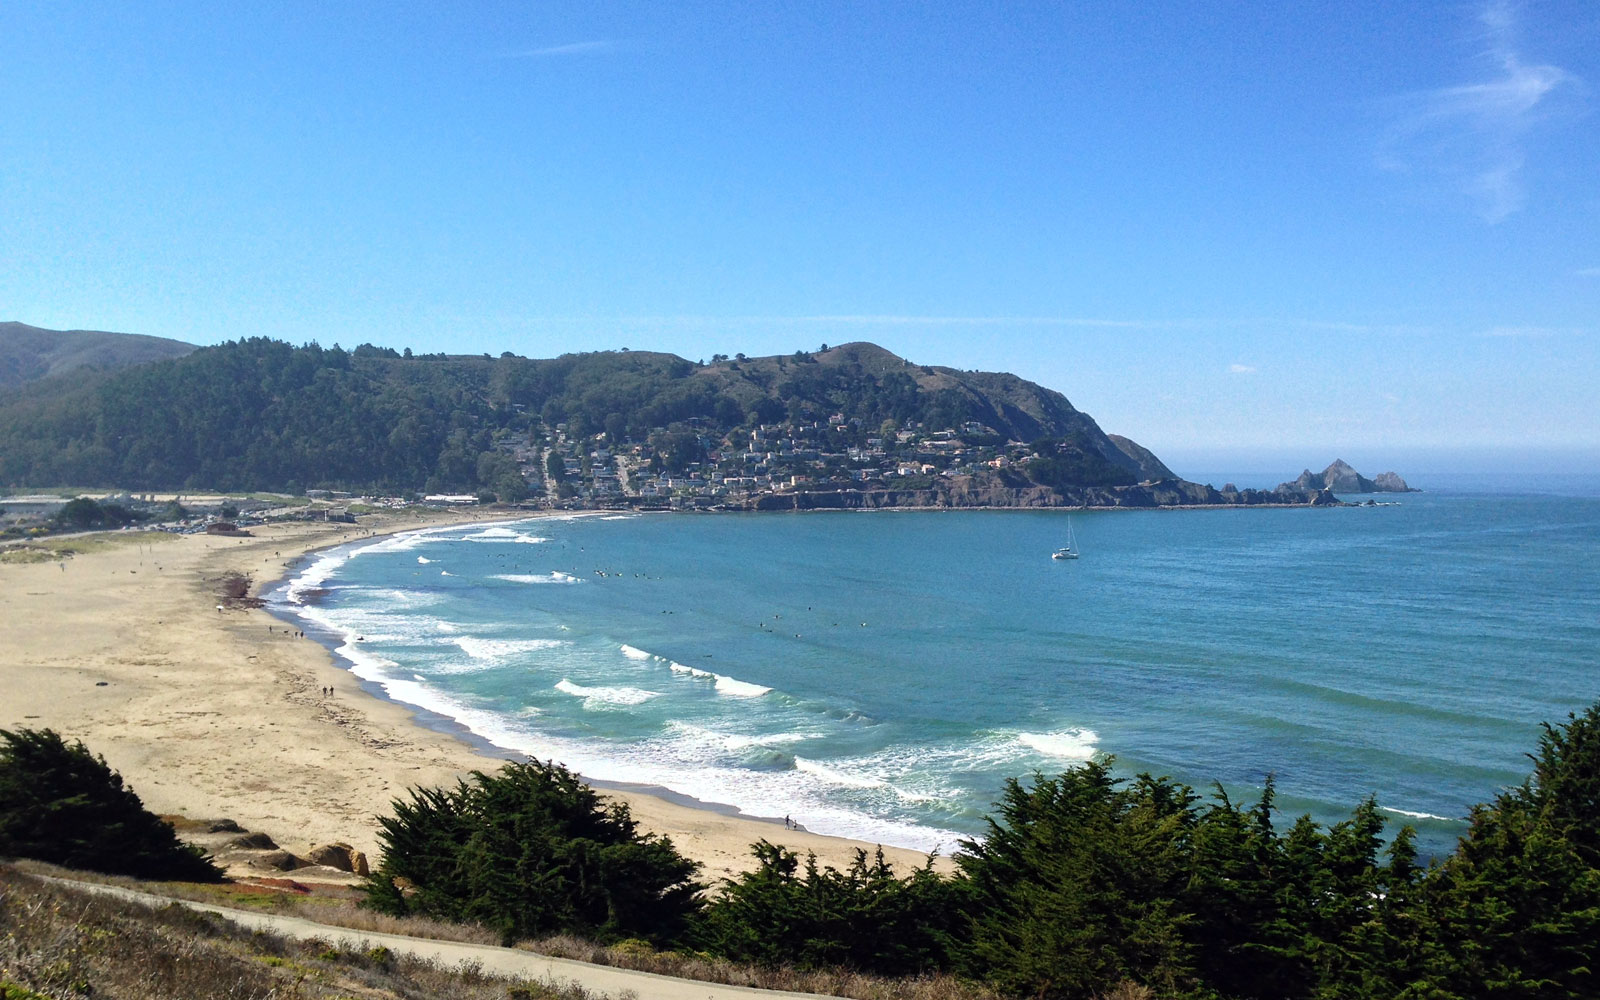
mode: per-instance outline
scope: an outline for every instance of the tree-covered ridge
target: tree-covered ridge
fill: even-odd
[[[868,343],[767,358],[714,358],[710,365],[649,352],[604,352],[538,360],[512,356],[413,356],[363,345],[352,352],[254,338],[197,350],[188,356],[117,371],[46,380],[25,387],[0,406],[0,484],[74,483],[144,489],[296,490],[311,487],[383,492],[488,490],[513,501],[540,487],[550,464],[537,458],[558,436],[586,457],[593,448],[630,447],[649,471],[676,471],[748,445],[762,426],[799,430],[805,452],[864,449],[888,430],[956,428],[979,446],[1049,438],[1056,443],[1034,484],[1116,485],[1171,475],[1148,451],[1121,448],[1059,394],[1012,376],[916,366]]]

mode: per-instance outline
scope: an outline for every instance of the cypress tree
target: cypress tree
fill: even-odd
[[[0,730],[0,856],[31,858],[67,867],[149,879],[217,881],[222,873],[203,852],[180,842],[171,826],[146,810],[138,797],[101,756],[91,754],[80,740],[68,745],[54,730]]]
[[[554,932],[571,932],[607,940],[632,936],[665,942],[678,938],[698,904],[697,864],[680,856],[668,838],[640,834],[625,803],[607,802],[563,766],[535,760],[505,765],[495,776],[476,772],[452,789],[412,789],[408,801],[395,800],[392,815],[380,818],[381,861],[367,881],[365,905],[392,914],[417,913],[450,920],[482,923],[499,931],[507,940]]]
[[[1600,974],[1600,704],[1556,728],[1545,723],[1530,778],[1471,811],[1470,828],[1457,850],[1434,874],[1427,901],[1435,936],[1426,988],[1440,995],[1488,999],[1594,997]]]

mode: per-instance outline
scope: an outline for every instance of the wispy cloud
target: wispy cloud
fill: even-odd
[[[1576,328],[1563,328],[1527,325],[1507,325],[1492,327],[1482,331],[1479,336],[1486,338],[1509,339],[1534,339],[1581,334],[1583,330]]]
[[[1573,274],[1583,277],[1600,277],[1600,266],[1577,269]]]
[[[1229,364],[1228,370],[1231,374],[1249,374],[1257,372],[1259,370],[1254,366],[1238,363]]]
[[[1537,125],[1555,116],[1561,109],[1561,99],[1574,96],[1582,89],[1580,80],[1559,66],[1527,63],[1516,48],[1517,8],[1506,0],[1495,0],[1479,13],[1486,44],[1480,57],[1494,69],[1487,79],[1408,95],[1399,101],[1401,111],[1380,144],[1379,164],[1386,169],[1413,173],[1442,182],[1469,198],[1485,220],[1495,224],[1522,208],[1526,198],[1522,175],[1526,160],[1524,138]]]
[[[504,59],[529,59],[601,54],[616,51],[623,44],[618,40],[610,39],[584,41],[544,47],[499,53],[497,57]]]

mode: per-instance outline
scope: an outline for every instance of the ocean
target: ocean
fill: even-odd
[[[760,817],[791,817],[812,831],[946,853],[982,832],[1005,780],[1059,772],[1098,754],[1113,755],[1118,773],[1168,775],[1200,790],[1252,801],[1274,774],[1283,824],[1304,813],[1334,823],[1370,794],[1396,823],[1414,824],[1425,852],[1448,852],[1471,806],[1524,779],[1543,721],[1558,721],[1600,699],[1600,484],[1581,478],[1510,482],[1459,477],[1425,493],[1374,497],[1381,505],[1344,508],[1078,512],[1070,515],[1081,559],[1054,561],[1070,516],[1063,511],[856,512],[764,515],[590,514],[427,530],[316,553],[271,595],[274,607],[332,643],[368,686],[509,752],[559,760],[592,780],[649,785]]]

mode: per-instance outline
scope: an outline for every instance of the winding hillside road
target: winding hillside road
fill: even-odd
[[[429,939],[342,928],[292,916],[246,911],[205,903],[175,899],[118,887],[38,876],[63,886],[103,894],[158,908],[172,903],[222,916],[247,929],[265,931],[296,939],[315,938],[353,949],[382,945],[395,952],[433,961],[447,967],[475,961],[487,973],[560,983],[575,982],[587,990],[615,997],[627,991],[643,1000],[776,1000],[814,998],[820,995],[767,990],[694,981],[552,957],[501,947]]]

